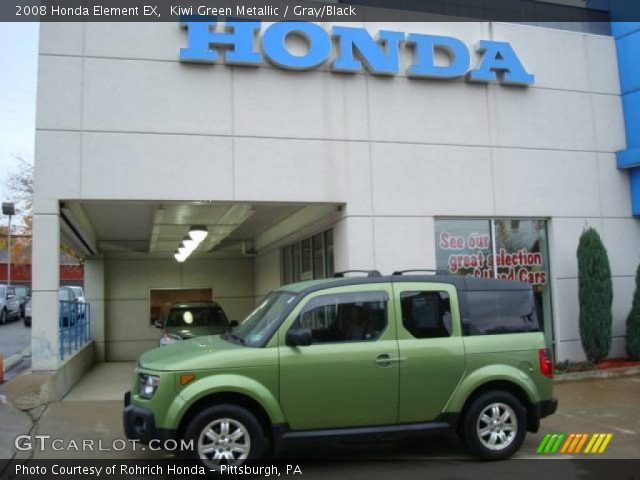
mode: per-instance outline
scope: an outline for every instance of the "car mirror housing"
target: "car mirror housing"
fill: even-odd
[[[238,326],[239,324],[240,323],[236,320],[232,320],[229,322],[229,326],[232,328],[234,328]]]
[[[311,345],[313,340],[312,335],[311,329],[305,328],[299,328],[297,329],[293,329],[288,331],[286,335],[285,340],[286,345],[291,346],[307,346]]]
[[[154,326],[157,328],[162,329],[164,326],[162,322],[158,320],[157,320],[154,322]]]

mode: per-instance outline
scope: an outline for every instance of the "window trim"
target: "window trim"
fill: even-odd
[[[312,343],[304,348],[315,346],[326,345],[353,344],[356,343],[370,343],[380,341],[389,330],[392,319],[390,319],[390,313],[391,297],[388,291],[379,289],[373,290],[364,290],[338,291],[334,293],[323,293],[313,296],[301,305],[295,314],[291,323],[284,334],[285,338],[288,332],[294,329],[296,324],[302,316],[308,311],[307,306],[317,299],[321,299],[326,297],[330,297],[346,295],[382,295],[381,299],[369,301],[385,301],[386,322],[384,327],[376,338],[368,340],[359,340],[337,341]],[[312,307],[312,309],[322,306],[329,306],[328,305],[317,305]],[[354,303],[352,302],[344,302],[347,303]]]
[[[406,332],[415,340],[432,340],[445,339],[454,337],[454,316],[452,310],[452,297],[449,291],[438,289],[426,289],[409,290],[403,290],[398,292],[399,309],[398,313],[400,323]],[[451,330],[447,336],[425,337],[418,337],[414,335],[412,331],[407,328],[404,321],[404,317],[402,309],[403,294],[419,294],[421,293],[446,294],[449,305],[449,315],[451,319],[451,324],[450,326]]]

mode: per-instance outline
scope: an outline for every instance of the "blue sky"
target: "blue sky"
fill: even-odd
[[[37,23],[0,23],[0,89],[0,201],[9,200],[6,185],[7,174],[16,167],[16,162],[12,155],[18,155],[32,162],[34,149],[38,38],[39,29]]]

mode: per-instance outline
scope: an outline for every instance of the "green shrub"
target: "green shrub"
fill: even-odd
[[[636,283],[632,306],[631,310],[627,319],[626,326],[626,350],[629,357],[634,360],[640,360],[640,264],[637,270],[635,283]]]
[[[613,290],[609,260],[606,250],[597,231],[592,228],[586,228],[581,235],[577,251],[578,267],[578,292],[580,312],[579,319],[579,326],[582,345],[588,360],[595,364],[607,357],[611,344]]]

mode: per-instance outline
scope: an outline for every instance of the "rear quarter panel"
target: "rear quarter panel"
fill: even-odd
[[[509,381],[520,387],[527,395],[531,403],[535,403],[551,398],[553,381],[540,373],[538,354],[539,349],[546,348],[544,336],[541,332],[528,333],[468,336],[464,337],[464,343],[466,355],[466,372],[450,402],[446,408],[446,412],[461,412],[467,398],[478,388],[491,381]]]

